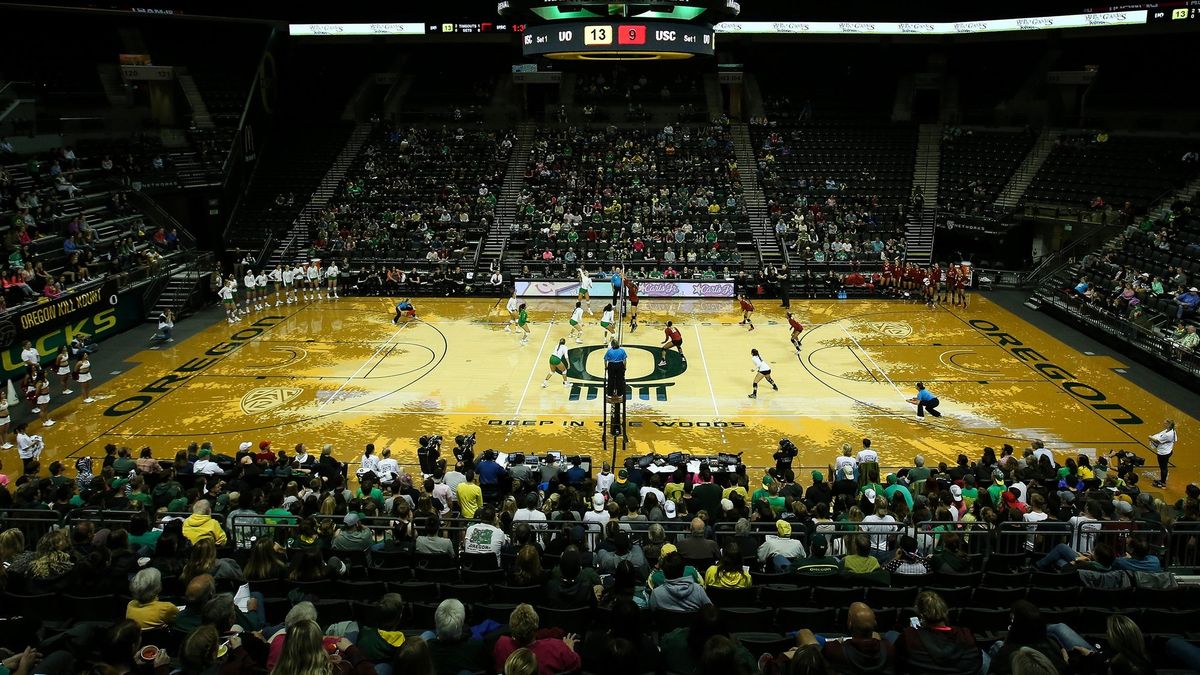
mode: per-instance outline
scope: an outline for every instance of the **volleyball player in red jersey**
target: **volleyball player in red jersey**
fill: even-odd
[[[800,353],[800,336],[803,330],[803,326],[794,316],[790,311],[786,314],[791,333],[790,339],[796,351],[798,357]]]
[[[666,366],[666,355],[669,348],[674,347],[678,352],[685,363],[687,358],[683,355],[682,346],[682,336],[679,330],[673,326],[673,321],[668,321],[664,330],[665,340],[661,346],[662,350],[662,355],[658,365],[660,366]]]
[[[953,304],[957,306],[957,291],[958,265],[950,264],[945,273],[945,285],[949,296]]]
[[[754,307],[751,301],[743,294],[739,294],[738,299],[741,311],[743,312],[743,319],[738,325],[749,325],[749,331],[753,331],[754,327],[751,316],[754,310]]]
[[[626,291],[631,307],[630,316],[631,320],[630,329],[631,333],[635,331],[637,327],[638,307],[639,302],[638,293],[638,285],[633,279],[626,277],[625,282]]]
[[[955,295],[956,305],[961,303],[961,307],[965,309],[967,306],[967,297],[966,286],[969,279],[970,271],[964,268],[960,268],[957,277],[955,288]]]
[[[882,271],[880,277],[880,285],[884,294],[890,293],[892,282],[892,265],[885,257],[882,263]]]

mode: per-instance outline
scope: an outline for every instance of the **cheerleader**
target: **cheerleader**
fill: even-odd
[[[567,379],[568,361],[568,351],[565,338],[561,338],[555,350],[549,358],[549,371],[545,377],[542,384],[542,388],[546,388],[550,379],[555,375],[561,375],[564,387],[570,385]]]
[[[9,428],[11,420],[11,415],[9,411],[9,403],[7,397],[7,386],[0,388],[0,439],[3,443],[0,448],[5,449],[11,449],[13,445],[9,440]]]
[[[327,298],[332,299],[339,299],[337,291],[338,278],[340,271],[336,264],[336,261],[331,261],[325,272],[325,276],[327,283]]]
[[[751,354],[754,367],[751,371],[756,373],[752,384],[752,392],[747,396],[752,399],[757,399],[758,383],[765,378],[771,385],[774,390],[778,391],[778,387],[771,375],[772,370],[770,364],[761,357],[757,349],[752,349]]]
[[[615,338],[615,331],[613,319],[614,314],[612,304],[606,304],[603,309],[600,325],[605,332],[602,342],[607,342],[611,339]]]
[[[278,307],[282,305],[281,296],[281,284],[285,273],[281,266],[277,265],[278,266],[269,273],[268,278],[275,300],[274,306]]]
[[[60,382],[63,395],[68,395],[73,393],[71,387],[71,368],[67,346],[60,346],[54,360],[56,374],[60,377]]]
[[[91,395],[91,384],[92,376],[90,372],[91,366],[87,352],[80,353],[80,358],[75,367],[76,379],[80,384],[85,403],[93,403],[95,400]]]
[[[576,344],[583,344],[583,335],[582,322],[584,310],[581,302],[577,302],[570,318],[569,322],[571,329],[568,337],[574,337]]]
[[[741,311],[743,312],[743,318],[739,325],[749,325],[749,329],[748,332],[754,330],[754,326],[752,320],[752,314],[754,310],[754,307],[751,301],[743,294],[739,294],[737,297]]]
[[[39,414],[39,418],[46,427],[52,426],[56,423],[49,416],[50,387],[45,370],[40,370],[35,380],[36,400],[37,407],[33,411]]]

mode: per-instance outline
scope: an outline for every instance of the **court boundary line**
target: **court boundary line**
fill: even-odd
[[[548,319],[547,324],[546,333],[535,357],[531,368],[523,391],[512,417],[517,418],[527,396],[528,391],[535,374],[543,352],[544,347],[550,336],[554,323],[554,319]],[[505,437],[506,442],[511,437],[513,429],[510,428]]]
[[[871,355],[867,352],[849,332],[844,325],[838,325],[842,331],[852,342],[867,358],[893,388],[901,399],[906,403],[908,400],[900,390],[898,386],[893,382],[885,370],[881,368]]]
[[[340,393],[344,390],[349,383],[358,377],[359,373],[379,355],[385,347],[389,346],[396,337],[408,327],[415,322],[421,320],[414,318],[400,327],[383,343],[378,347],[368,359],[363,362],[355,372],[351,375],[328,397],[318,407],[317,412],[322,413],[329,403],[335,400]]]
[[[715,394],[715,390],[712,383],[711,376],[703,346],[699,328],[699,325],[692,325],[696,335],[698,351],[699,350],[706,381],[709,389],[715,417],[719,420],[721,416],[718,403]],[[723,429],[721,433],[723,444],[728,444],[728,440]],[[649,418],[652,415],[642,415]]]

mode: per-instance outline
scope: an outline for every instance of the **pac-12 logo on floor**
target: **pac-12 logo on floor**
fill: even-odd
[[[645,352],[654,368],[649,374],[634,377],[635,370],[627,370],[626,387],[626,399],[668,401],[667,389],[676,383],[669,381],[680,377],[687,369],[687,363],[680,354],[674,351],[667,352],[665,365],[658,365],[662,359],[662,348],[656,345],[635,345],[627,344],[623,346],[630,355],[629,364],[644,363],[643,358],[635,358],[639,350]],[[594,345],[573,348],[568,351],[568,378],[578,381],[571,384],[569,401],[594,400],[600,396],[603,389],[604,373],[594,374],[588,370],[589,357],[593,352],[607,350],[605,345]],[[602,368],[603,360],[597,357],[596,361]]]

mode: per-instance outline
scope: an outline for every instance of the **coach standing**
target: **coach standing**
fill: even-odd
[[[940,417],[943,415],[936,410],[941,401],[932,392],[925,388],[922,382],[916,382],[917,396],[908,401],[916,405],[916,414],[918,418],[923,418],[925,410],[935,417]]]
[[[1168,477],[1170,463],[1170,459],[1173,453],[1173,446],[1177,439],[1174,420],[1165,420],[1163,430],[1149,437],[1157,457],[1160,469],[1160,479],[1153,483],[1154,487],[1164,488]]]

